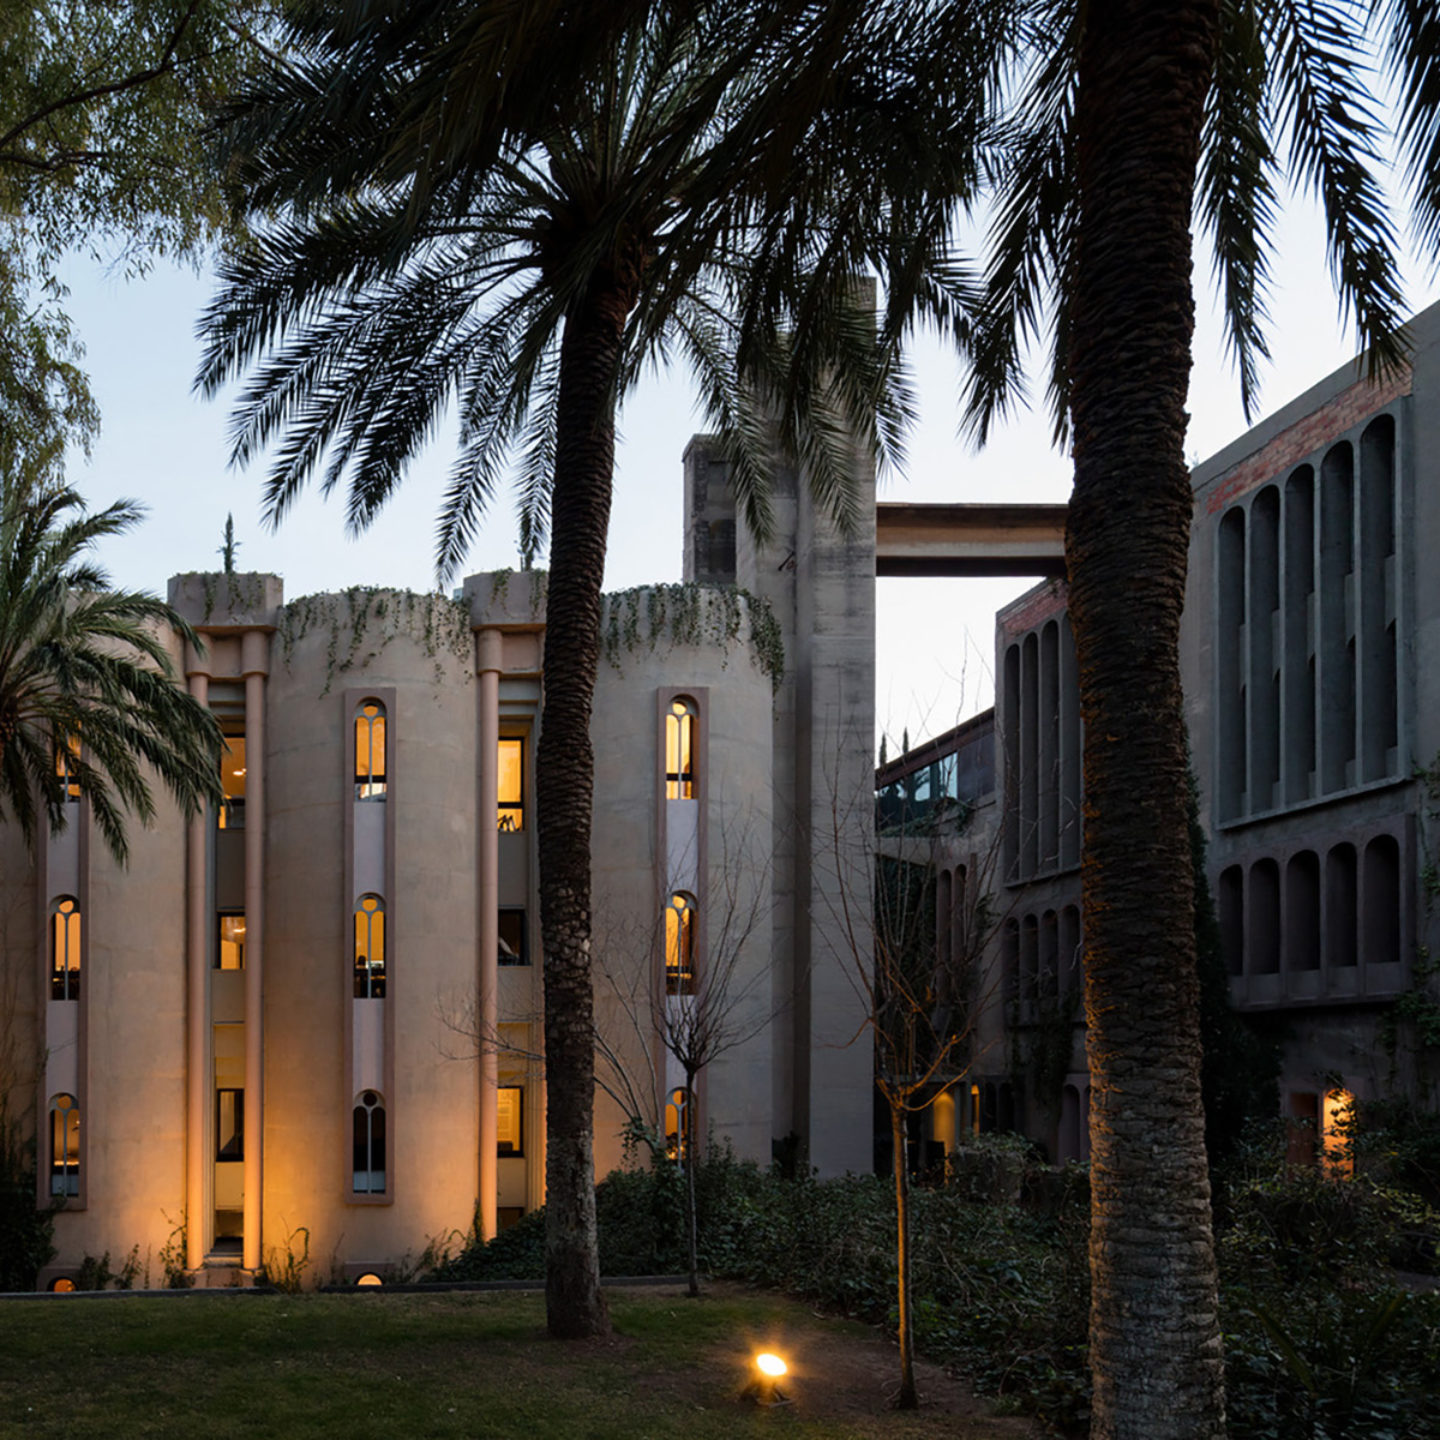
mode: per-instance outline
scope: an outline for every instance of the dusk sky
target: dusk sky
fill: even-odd
[[[241,472],[228,467],[226,400],[205,401],[190,392],[198,355],[194,324],[213,287],[209,277],[165,267],[140,280],[119,280],[99,264],[76,260],[67,266],[70,300],[104,422],[90,461],[74,456],[69,477],[96,506],[125,495],[147,503],[150,517],[134,534],[102,553],[117,583],[161,592],[173,572],[216,567],[226,513],[234,513],[240,568],[280,572],[288,598],[365,583],[432,590],[434,517],[453,448],[453,433],[442,431],[370,535],[346,537],[341,499],[308,494],[275,534],[260,524],[261,463]],[[878,582],[877,725],[891,736],[892,755],[904,730],[915,742],[992,703],[993,614],[1029,582],[895,579]],[[1050,446],[1050,421],[1039,407],[1019,414],[981,454],[956,435],[958,365],[935,338],[922,337],[913,360],[922,411],[905,470],[882,478],[880,499],[928,501],[1061,501],[1069,492],[1067,460]],[[700,428],[686,374],[674,370],[648,380],[623,411],[606,585],[613,589],[681,578],[681,459],[688,437]],[[1343,331],[1325,263],[1320,223],[1311,209],[1291,205],[1282,233],[1270,332],[1273,361],[1264,371],[1260,415],[1278,408],[1353,356],[1354,338]],[[1211,297],[1207,256],[1196,261],[1201,303],[1187,455],[1200,461],[1245,430],[1235,375],[1226,359]],[[501,495],[464,572],[517,565],[513,503]],[[1435,276],[1410,276],[1414,310],[1440,297]]]

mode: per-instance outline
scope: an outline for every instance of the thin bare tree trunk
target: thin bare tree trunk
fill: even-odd
[[[598,282],[567,318],[561,350],[550,574],[544,651],[542,728],[536,754],[537,818],[544,970],[547,1107],[546,1158],[546,1299],[548,1332],[560,1339],[606,1334],[610,1322],[599,1276],[593,1144],[594,1070],[590,844],[594,766],[589,727],[599,651],[601,599],[614,461],[614,385],[630,296],[612,279],[608,285]]]
[[[1186,821],[1187,774],[1178,644],[1193,504],[1184,447],[1193,319],[1190,227],[1200,128],[1218,35],[1218,0],[1098,0],[1088,8],[1080,60],[1077,112],[1080,215],[1070,359],[1076,476],[1066,546],[1084,722],[1086,993],[1092,1101],[1091,1357],[1094,1440],[1211,1440],[1224,1434],[1223,1373],[1199,1076],[1200,1054],[1191,867]]]
[[[892,1101],[890,1107],[897,1223],[897,1287],[898,1333],[901,1368],[901,1385],[895,1402],[898,1409],[916,1409],[919,1405],[914,1375],[913,1331],[911,1320],[910,1249],[909,1240],[909,1191],[904,1110]]]
[[[698,1159],[695,1119],[694,1076],[686,1073],[686,1135],[683,1149],[686,1174],[686,1191],[689,1273],[689,1296],[698,1297],[700,1293],[698,1278],[698,1227],[695,1168]]]

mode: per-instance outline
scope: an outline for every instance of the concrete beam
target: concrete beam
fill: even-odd
[[[876,576],[1007,576],[1064,577],[1063,551],[1066,508],[1065,504],[943,504],[877,503]]]

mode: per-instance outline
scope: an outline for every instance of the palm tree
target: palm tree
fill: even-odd
[[[1265,293],[1279,183],[1285,171],[1324,200],[1334,277],[1377,366],[1402,355],[1395,235],[1376,176],[1382,136],[1366,86],[1367,27],[1379,26],[1401,93],[1399,139],[1409,169],[1419,242],[1433,256],[1440,247],[1440,31],[1425,0],[1104,0],[1081,7],[1068,0],[1044,0],[1035,10],[1037,40],[1013,93],[1017,143],[1000,184],[986,304],[962,339],[975,370],[968,416],[981,434],[1019,385],[1023,342],[1037,335],[1050,296],[1051,394],[1058,432],[1070,434],[1076,469],[1065,546],[1085,731],[1085,904],[1088,1044],[1095,1100],[1091,1110],[1093,1434],[1100,1437],[1210,1437],[1224,1434],[1223,1375],[1200,1091],[1192,871],[1186,824],[1186,752],[1177,651],[1193,504],[1183,445],[1193,326],[1192,223],[1197,213],[1211,241],[1247,406],[1264,349]]]
[[[958,290],[954,275],[932,276],[924,262],[974,173],[976,146],[960,136],[981,114],[945,76],[922,95],[908,76],[939,42],[926,23],[896,27],[884,53],[861,37],[862,20],[820,13],[808,31],[763,22],[737,40],[724,6],[667,7],[644,25],[605,20],[597,47],[576,46],[571,10],[440,0],[380,18],[358,3],[296,9],[285,37],[291,56],[237,102],[223,128],[250,207],[282,213],[222,270],[223,291],[208,312],[201,383],[210,390],[258,359],[239,403],[237,457],[276,447],[265,494],[272,521],[317,471],[326,490],[346,480],[352,528],[370,524],[450,399],[460,412],[461,444],[442,514],[438,570],[453,572],[509,462],[515,462],[526,561],[551,537],[542,730],[536,758],[547,1079],[547,1314],[551,1334],[579,1337],[607,1327],[595,1246],[592,1143],[593,1065],[589,852],[593,762],[588,734],[611,492],[615,410],[647,364],[682,357],[695,370],[711,421],[731,436],[738,496],[752,530],[766,532],[771,447],[757,398],[771,396],[780,442],[802,459],[816,494],[842,526],[852,518],[851,445],[875,446],[898,431],[905,403],[882,404],[908,307],[892,305],[877,341],[873,316],[858,314],[850,275],[882,251],[932,291]],[[870,157],[861,184],[844,151]],[[947,17],[946,43],[972,19]]]
[[[120,501],[97,513],[87,513],[77,492],[52,483],[28,483],[7,477],[0,491],[0,819],[10,814],[33,843],[39,810],[56,831],[66,825],[68,795],[84,798],[112,855],[123,864],[127,858],[126,811],[148,824],[156,812],[148,771],[159,777],[186,813],[221,797],[219,766],[222,738],[213,717],[178,684],[162,636],[171,629],[192,645],[199,642],[187,623],[164,603],[147,595],[111,590],[105,573],[84,557],[96,543],[129,529],[144,512],[131,501]]]

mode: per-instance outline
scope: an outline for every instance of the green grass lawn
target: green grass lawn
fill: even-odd
[[[563,1345],[545,1338],[541,1297],[514,1293],[243,1295],[0,1302],[0,1437],[280,1437],[400,1440],[427,1437],[524,1437],[528,1440],[655,1440],[770,1435],[778,1424],[791,1437],[992,1440],[1036,1433],[1023,1421],[985,1418],[958,1386],[935,1373],[921,1383],[932,1403],[918,1415],[900,1416],[885,1403],[896,1352],[865,1327],[822,1318],[782,1298],[719,1287],[697,1302],[668,1291],[611,1291],[615,1336],[605,1341]],[[755,1347],[774,1347],[792,1362],[788,1408],[759,1409],[741,1398]]]

